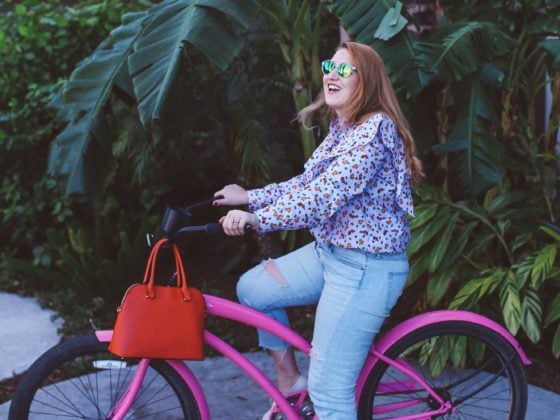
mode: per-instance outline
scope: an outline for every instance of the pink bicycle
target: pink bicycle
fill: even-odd
[[[527,384],[523,366],[531,363],[516,340],[502,327],[493,321],[475,313],[453,310],[439,310],[425,313],[406,320],[375,340],[356,384],[356,402],[360,419],[398,419],[402,420],[442,418],[491,419],[524,419],[527,405]],[[186,362],[174,360],[128,360],[113,355],[106,350],[113,331],[108,330],[76,337],[60,343],[43,354],[27,371],[13,396],[9,416],[12,420],[58,418],[119,419],[149,418],[210,419],[210,411],[202,387]],[[236,364],[260,386],[277,404],[282,414],[276,414],[274,420],[314,419],[314,411],[306,393],[284,397],[269,378],[237,350],[209,331],[205,331],[204,338],[206,344]],[[310,352],[311,344],[295,332],[262,314],[232,301],[205,294],[208,315],[227,319],[268,330],[306,354]],[[188,224],[191,209],[209,204],[205,202],[182,209],[169,209],[161,226],[170,239],[189,232],[205,231],[211,233],[222,229],[218,223],[192,227]]]

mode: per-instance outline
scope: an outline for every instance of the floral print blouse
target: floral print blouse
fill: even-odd
[[[336,119],[331,122],[329,133],[304,166],[304,172],[285,182],[271,184],[263,188],[248,191],[249,208],[260,220],[259,233],[282,229],[291,230],[308,227],[318,243],[327,242],[342,248],[352,248],[374,253],[397,253],[405,251],[410,237],[407,215],[413,216],[413,210],[409,171],[405,154],[404,142],[397,132],[394,122],[386,115],[379,113],[373,115],[361,124],[345,126]]]

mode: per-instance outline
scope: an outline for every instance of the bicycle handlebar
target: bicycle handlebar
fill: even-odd
[[[189,225],[189,222],[192,215],[191,210],[199,208],[211,206],[215,200],[222,197],[216,197],[209,200],[193,204],[185,208],[175,207],[176,206],[167,207],[162,220],[160,227],[165,236],[172,238],[182,234],[197,232],[203,232],[207,234],[224,234],[223,226],[219,223],[210,223],[202,225]],[[244,227],[246,232],[251,230],[251,225],[248,224]]]

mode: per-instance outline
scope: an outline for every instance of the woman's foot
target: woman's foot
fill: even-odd
[[[281,390],[283,395],[287,397],[298,394],[302,392],[307,392],[307,380],[304,376],[300,375],[299,376],[296,381],[288,390],[284,391]],[[273,415],[277,413],[281,413],[280,409],[274,401],[269,410],[263,415],[262,420],[271,420]]]
[[[307,379],[302,375],[300,375],[297,379],[295,383],[287,390],[281,392],[286,396],[291,396],[289,395],[300,393],[304,391],[307,391]]]

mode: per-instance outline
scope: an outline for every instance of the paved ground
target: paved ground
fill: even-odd
[[[0,292],[0,380],[8,378],[27,369],[30,363],[50,347],[56,344],[60,340],[56,329],[63,323],[59,320],[53,323],[51,317],[55,314],[51,311],[43,310],[33,298],[22,297],[12,294]]]
[[[34,300],[0,292],[0,375],[0,380],[25,370],[37,356],[57,342],[58,338],[56,331],[59,325],[51,321],[52,312],[42,310]],[[241,370],[224,358],[208,358],[205,362],[193,362],[189,364],[201,382],[207,396],[213,420],[258,419],[269,407],[269,399],[259,389]],[[527,420],[560,420],[560,395],[530,385]],[[268,356],[263,353],[252,353],[248,357],[266,373],[272,375],[272,368]],[[7,418],[9,403],[0,405],[0,419]],[[300,366],[305,369],[308,363],[304,356],[298,355]]]

